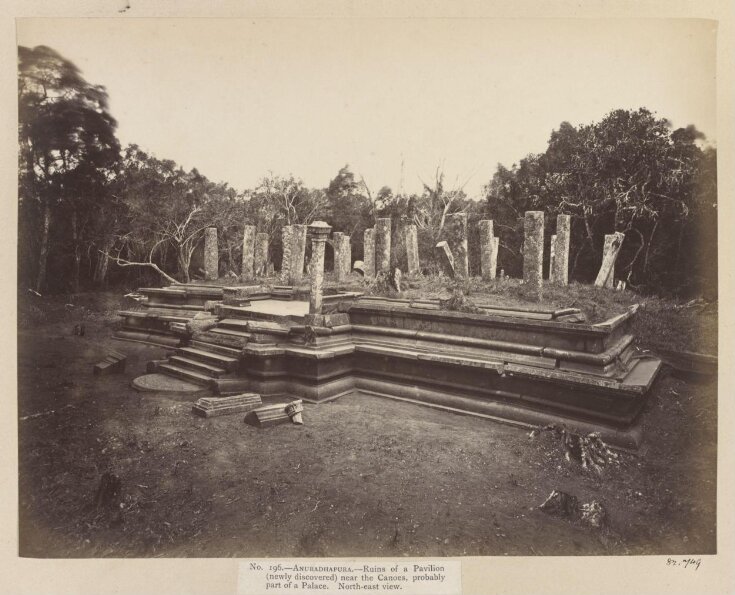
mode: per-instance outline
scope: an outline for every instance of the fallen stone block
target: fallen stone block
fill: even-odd
[[[593,499],[591,502],[580,504],[579,500],[574,496],[558,490],[553,490],[549,496],[538,508],[545,513],[563,518],[575,523],[577,522],[595,529],[605,531],[609,530],[609,518],[606,508],[599,502]]]
[[[301,413],[303,410],[302,400],[297,400],[290,403],[279,403],[262,407],[249,412],[245,418],[245,422],[256,427],[264,428],[289,422],[298,415],[298,421],[294,420],[292,421],[298,425],[304,424],[301,418]]]
[[[193,405],[192,410],[194,413],[203,417],[210,417],[226,415],[237,413],[247,412],[262,406],[262,401],[260,395],[253,393],[245,393],[243,394],[220,397],[209,397],[201,398]]]
[[[94,375],[103,375],[122,372],[124,371],[126,362],[126,356],[123,354],[112,350],[105,358],[105,359],[95,365],[93,369]]]

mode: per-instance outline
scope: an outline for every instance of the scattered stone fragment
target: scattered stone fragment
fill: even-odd
[[[302,413],[304,408],[301,400],[297,400],[287,405],[285,410],[287,415],[290,417],[293,423],[299,425],[303,425]]]
[[[85,334],[85,328],[84,324],[78,324],[74,326],[73,333],[76,336],[84,336]]]
[[[595,500],[591,502],[582,504],[581,509],[581,521],[585,524],[597,529],[602,529],[608,525],[608,515],[606,510],[602,504]]]
[[[105,375],[113,373],[124,372],[126,361],[126,355],[115,351],[110,351],[105,359],[95,365],[93,371],[94,375]]]
[[[237,413],[247,412],[262,406],[262,401],[260,395],[253,393],[242,393],[244,394],[221,397],[209,397],[201,398],[191,407],[194,413],[203,417],[210,417],[226,415]]]
[[[287,408],[292,405],[294,406],[294,415],[301,412],[295,410],[296,405],[301,403],[301,399],[290,403],[279,403],[258,408],[249,412],[245,418],[245,422],[256,427],[263,428],[274,426],[291,421],[291,417],[287,411]]]
[[[547,498],[538,508],[548,514],[568,518],[573,520],[579,517],[579,504],[578,499],[574,496],[558,490],[553,490]]]

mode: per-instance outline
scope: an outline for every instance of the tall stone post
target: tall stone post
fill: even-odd
[[[373,278],[375,275],[375,228],[369,228],[364,231],[363,241],[364,253],[363,259],[364,267],[364,273],[366,278]]]
[[[267,233],[257,233],[255,241],[254,268],[254,276],[265,276],[267,272],[269,237]]]
[[[310,265],[311,286],[309,310],[309,315],[320,315],[322,310],[322,290],[324,278],[324,260],[325,244],[331,230],[331,226],[322,221],[317,221],[309,225],[308,229],[311,240],[312,254]]]
[[[293,227],[290,225],[282,227],[282,253],[281,276],[281,282],[285,284],[289,284],[291,275],[292,253],[292,247]]]
[[[613,288],[614,284],[614,272],[615,262],[617,258],[625,236],[623,233],[617,232],[613,234],[605,235],[605,240],[603,258],[602,264],[594,284],[595,286]]]
[[[523,264],[524,284],[528,287],[532,297],[540,302],[542,296],[544,231],[544,213],[541,211],[528,211],[525,214],[524,229]]]
[[[551,279],[553,283],[564,286],[568,285],[569,256],[570,242],[571,218],[569,215],[561,214],[557,216],[556,239],[553,243],[554,249],[553,267],[552,268]]]
[[[496,239],[493,234],[493,220],[483,220],[479,221],[480,241],[481,273],[483,280],[494,280],[496,276],[497,258],[496,253],[497,247]]]
[[[345,277],[348,277],[352,269],[351,237],[347,235],[343,235],[341,240],[342,244],[340,251],[340,253],[342,260],[342,268]]]
[[[291,275],[291,284],[296,285],[300,283],[303,276],[306,247],[307,226],[302,224],[296,224],[292,226],[292,262],[290,273]]]
[[[391,242],[391,218],[381,218],[376,220],[375,231],[375,263],[376,273],[390,273]]]
[[[336,282],[343,281],[347,274],[344,267],[345,259],[343,253],[344,248],[343,239],[345,237],[343,232],[334,232],[332,235],[332,243],[334,251],[334,265],[333,269]]]
[[[255,275],[254,266],[255,244],[256,228],[252,225],[244,225],[243,240],[242,265],[241,273],[243,279],[252,279]]]
[[[499,237],[493,237],[493,249],[491,255],[490,264],[491,278],[496,278],[497,264],[498,255],[499,251]]]
[[[455,213],[446,216],[444,228],[445,232],[445,237],[454,259],[455,275],[466,278],[469,276],[468,259],[467,224],[467,213]]]
[[[205,280],[210,281],[217,280],[219,275],[218,266],[219,259],[218,248],[218,244],[217,227],[208,227],[205,231],[204,256],[204,262]]]
[[[554,268],[555,254],[557,237],[556,233],[551,236],[550,247],[549,274],[548,279],[550,282],[554,282]]]
[[[409,275],[417,274],[420,270],[420,266],[418,244],[417,229],[416,225],[406,225],[404,229],[407,261],[407,271]]]

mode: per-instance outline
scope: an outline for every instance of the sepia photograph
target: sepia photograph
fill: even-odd
[[[678,572],[693,572],[718,551],[718,263],[718,213],[717,20],[690,18],[291,18],[17,18],[17,556],[30,559],[231,558],[377,559],[376,576],[391,576],[379,561],[405,558],[665,556]],[[432,592],[441,593],[439,567],[429,564],[412,569]],[[338,587],[314,573],[302,593]],[[282,593],[285,582],[270,582],[267,592]]]

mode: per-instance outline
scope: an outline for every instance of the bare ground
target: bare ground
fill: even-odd
[[[191,400],[141,394],[128,387],[131,379],[144,372],[147,360],[163,357],[164,349],[110,340],[109,316],[84,315],[86,336],[74,337],[69,316],[46,314],[18,333],[20,554],[33,557],[230,556],[381,556],[633,554],[702,554],[715,552],[717,382],[689,383],[666,374],[656,385],[644,414],[647,446],[636,454],[622,453],[620,465],[606,467],[601,477],[565,460],[560,446],[549,433],[530,440],[527,430],[401,402],[365,396],[343,397],[331,403],[305,406],[305,425],[256,429],[243,423],[243,414],[204,420],[191,414]],[[556,488],[587,502],[597,499],[609,512],[610,530],[601,531],[540,512],[537,507]],[[108,348],[128,353],[126,373],[96,378],[91,369]],[[110,471],[121,478],[121,492],[111,507],[95,508],[94,499],[101,475]]]

